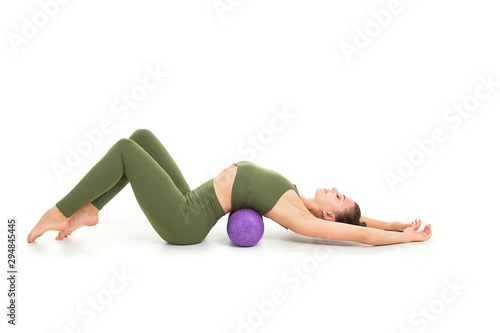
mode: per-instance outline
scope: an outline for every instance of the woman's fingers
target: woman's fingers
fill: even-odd
[[[429,239],[432,235],[432,231],[431,226],[430,224],[426,225],[421,229],[423,230],[418,231],[422,224],[421,219],[416,219],[409,223],[407,224],[411,230],[415,232],[416,238],[417,239],[421,240],[421,241]]]
[[[431,225],[427,225],[420,231],[416,231],[416,232],[419,236],[420,240],[423,241],[429,239],[431,235],[430,226]],[[417,224],[418,227],[421,223],[421,222]]]
[[[414,222],[414,230],[416,231],[420,228],[421,224],[419,219],[418,222],[416,219]]]
[[[432,234],[431,227],[430,225],[426,225],[422,231],[424,233],[425,237],[425,239],[429,239],[430,238]]]

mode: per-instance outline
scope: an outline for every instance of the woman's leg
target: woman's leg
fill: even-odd
[[[99,197],[114,187],[125,176],[130,183],[138,203],[155,230],[165,239],[184,229],[182,224],[184,220],[179,208],[179,199],[184,196],[165,169],[137,143],[129,139],[121,139],[114,145],[110,149],[105,155],[66,196],[56,203],[57,208],[67,218],[86,205]],[[28,241],[32,241],[43,234],[34,230],[28,237]]]
[[[182,194],[186,194],[190,190],[189,186],[177,165],[167,150],[157,137],[150,131],[146,129],[137,129],[129,138],[129,139],[139,144],[168,174],[176,186]],[[121,179],[110,189],[99,197],[92,201],[92,203],[99,211],[130,182],[124,174]]]
[[[146,129],[137,129],[129,138],[137,143],[156,160],[156,161],[169,175],[179,190],[184,194],[191,190],[174,160],[166,149],[156,136],[150,131]],[[97,224],[99,220],[98,214],[100,210],[126,186],[129,182],[124,174],[121,179],[110,189],[87,205],[80,209],[69,218],[67,227],[60,231],[56,238],[58,240],[68,236],[81,227],[86,226],[93,226]]]

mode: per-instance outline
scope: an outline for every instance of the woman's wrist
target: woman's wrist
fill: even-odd
[[[396,231],[403,231],[409,226],[403,223],[398,221],[393,221],[395,222],[390,222],[391,230]]]

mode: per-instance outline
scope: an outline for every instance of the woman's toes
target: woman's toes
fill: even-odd
[[[60,231],[56,237],[55,239],[58,240],[60,240],[66,237],[67,235],[64,231]]]
[[[56,237],[57,240],[63,239],[64,238],[66,234],[66,230],[64,229],[60,231],[59,231],[58,235]]]
[[[40,236],[38,235],[37,235],[30,233],[30,235],[28,237],[28,241],[29,243],[33,243],[35,239],[36,239]]]

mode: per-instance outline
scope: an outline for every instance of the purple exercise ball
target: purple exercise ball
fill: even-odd
[[[230,239],[237,245],[247,247],[257,244],[262,237],[264,232],[264,225],[262,216],[254,210],[248,209],[241,209],[230,213],[227,225],[227,232]]]

